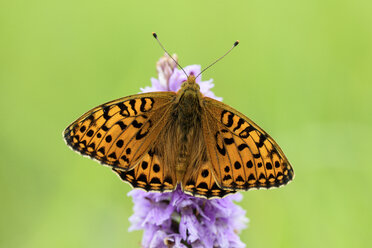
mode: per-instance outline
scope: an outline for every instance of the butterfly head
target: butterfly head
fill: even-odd
[[[200,90],[200,86],[196,83],[196,79],[195,75],[191,74],[187,76],[187,80],[182,83],[181,88],[181,89],[186,90],[198,91]]]
[[[192,74],[188,76],[187,81],[190,85],[191,84],[195,83],[196,77]]]

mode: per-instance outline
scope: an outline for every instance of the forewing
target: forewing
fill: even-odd
[[[154,143],[168,116],[171,104],[174,99],[175,93],[169,92],[154,92],[150,93],[139,94],[118,99],[99,106],[89,111],[66,128],[64,132],[64,136],[67,143],[73,150],[97,160],[102,163],[123,171],[132,170],[150,149],[150,145]]]
[[[287,183],[293,178],[294,174],[293,170],[289,162],[280,148],[270,136],[247,117],[225,104],[210,98],[205,97],[204,100],[205,114],[203,120],[203,133],[208,153],[212,166],[212,170],[220,187],[227,190],[247,190],[253,188],[265,188],[278,187]]]

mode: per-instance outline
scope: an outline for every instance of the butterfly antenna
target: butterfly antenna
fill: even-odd
[[[195,78],[197,78],[205,71],[215,64],[223,58],[232,51],[232,49],[238,45],[239,44],[239,40],[235,41],[232,47],[222,56],[215,61],[200,72]]]
[[[181,65],[170,55],[161,43],[158,38],[156,33],[154,32],[152,32],[153,37],[155,38],[161,47],[165,52],[178,66],[184,73],[186,76],[187,78],[188,76],[187,74]]]

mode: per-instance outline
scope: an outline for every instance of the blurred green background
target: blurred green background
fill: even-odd
[[[281,189],[244,192],[244,199],[241,203],[251,221],[250,226],[241,233],[241,239],[248,247],[370,247],[372,222],[371,113],[372,79],[372,2],[365,0],[304,0],[233,1],[227,4],[216,1],[133,1],[115,0],[101,1],[63,0],[15,0],[2,1],[0,11],[0,72],[1,94],[0,149],[1,153],[0,182],[1,193],[0,216],[0,247],[139,247],[142,232],[127,232],[133,204],[126,195],[131,189],[108,169],[71,151],[62,140],[62,132],[67,125],[89,109],[110,100],[139,92],[139,88],[150,85],[150,77],[156,77],[155,62],[164,54],[150,33],[155,30],[170,53],[177,53],[181,65],[200,64],[204,67],[221,55],[238,39],[242,42],[231,54],[203,75],[204,79],[214,78],[214,92],[228,104],[250,117],[275,138],[293,165],[296,177],[292,183]]]

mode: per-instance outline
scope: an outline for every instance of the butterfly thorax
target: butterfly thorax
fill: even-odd
[[[184,132],[184,135],[187,135],[192,127],[194,127],[200,124],[201,112],[201,102],[202,96],[199,89],[200,89],[199,85],[194,82],[189,80],[182,84],[181,89],[177,93],[177,98],[174,105],[172,112],[172,116],[178,123],[181,127]]]

